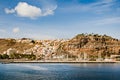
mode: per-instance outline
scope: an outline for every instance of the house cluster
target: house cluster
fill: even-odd
[[[70,42],[69,40],[34,40],[27,38],[24,38],[20,39],[16,39],[16,42],[21,43],[27,43],[29,46],[29,44],[34,46],[28,49],[24,49],[23,51],[18,50],[14,48],[10,48],[3,52],[3,54],[5,54],[9,55],[13,53],[16,54],[32,54],[36,55],[37,59],[38,58],[41,56],[45,59],[67,59],[69,56],[69,59],[74,57],[71,57],[71,55],[73,56],[77,56],[75,57],[77,61],[78,60],[89,60],[90,55],[87,53],[101,53],[99,54],[98,55],[96,61],[102,61],[103,59],[101,55],[102,51],[103,53],[102,49],[100,52],[100,50],[95,52],[92,52],[92,49],[96,49],[94,48],[99,47],[100,49],[101,44],[100,46],[98,45],[93,44],[95,43],[90,44],[92,43],[88,43],[87,45],[83,45],[80,49],[79,47],[80,46],[76,44],[79,44],[75,42],[77,41]],[[108,61],[115,60],[116,58],[120,57],[119,55],[111,55],[108,59],[107,57],[103,60]],[[57,51],[58,49],[62,49],[66,51],[65,55],[63,50],[63,52],[60,52],[60,54],[57,54]],[[66,45],[61,45],[61,43],[64,43],[64,41]],[[118,49],[116,49],[112,51],[116,52],[114,51],[116,50],[120,50]]]
[[[39,57],[41,55],[45,56],[43,57],[47,59],[51,57],[51,55],[55,54],[55,53],[58,48],[59,44],[66,41],[67,40],[34,40],[34,41],[30,39],[26,38],[22,38],[24,39],[16,39],[16,42],[19,43],[28,43],[28,45],[34,42],[35,44],[32,48],[26,49],[25,49],[22,51],[20,51],[14,48],[10,48],[3,52],[3,54],[5,54],[9,55],[14,53],[15,54],[19,54],[17,53],[22,54],[33,54]],[[55,56],[52,58],[58,58],[58,56],[55,57]]]
[[[19,53],[19,51],[15,49],[11,48],[8,49],[2,53],[5,54],[9,55],[15,53]]]

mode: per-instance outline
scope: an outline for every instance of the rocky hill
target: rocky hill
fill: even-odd
[[[61,47],[61,51],[63,51],[69,55],[70,55],[77,58],[80,57],[80,58],[84,58],[85,54],[86,55],[86,59],[92,59],[92,60],[97,58],[100,57],[102,58],[109,57],[112,55],[120,55],[120,40],[116,39],[106,35],[90,34],[78,34],[78,35],[68,41],[67,41],[61,44],[63,45],[59,46]]]
[[[113,55],[120,55],[120,40],[116,39],[106,35],[90,34],[78,34],[78,35],[71,39],[67,40],[32,40],[27,38],[17,39],[0,39],[0,54],[5,54],[9,55],[14,53],[15,54],[34,54],[36,57],[36,59],[59,59],[57,58],[64,59],[73,59],[90,60],[96,60],[97,58],[101,58],[105,59],[106,58],[110,58],[112,54]]]
[[[34,46],[35,44],[32,43],[32,41],[27,43],[21,42],[17,42],[17,40],[13,39],[0,39],[0,52],[1,54],[8,49],[11,48],[17,49],[18,51],[23,52],[25,50],[30,48]]]

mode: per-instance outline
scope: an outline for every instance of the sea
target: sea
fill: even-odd
[[[120,80],[120,63],[16,63],[4,64],[0,63],[0,80]]]

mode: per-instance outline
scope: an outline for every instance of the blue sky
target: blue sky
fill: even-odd
[[[36,39],[68,39],[73,37],[78,34],[83,33],[89,33],[106,34],[115,38],[116,38],[120,39],[120,0],[0,0],[0,37],[3,38],[22,38],[24,37]]]

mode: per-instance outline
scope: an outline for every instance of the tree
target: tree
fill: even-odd
[[[19,54],[13,53],[8,56],[12,59],[20,59],[21,57],[21,55]]]
[[[20,54],[19,53],[18,58],[24,58],[32,60],[35,60],[36,58],[36,54],[35,56],[32,52],[32,54]],[[16,55],[16,57],[17,57],[17,56]]]
[[[0,53],[0,59],[2,59],[2,55]]]
[[[9,56],[7,54],[3,54],[2,57],[4,59],[9,59]]]
[[[32,40],[31,43],[35,44],[35,42],[36,41]]]
[[[13,53],[9,55],[10,59],[14,59],[15,57],[14,53]]]

